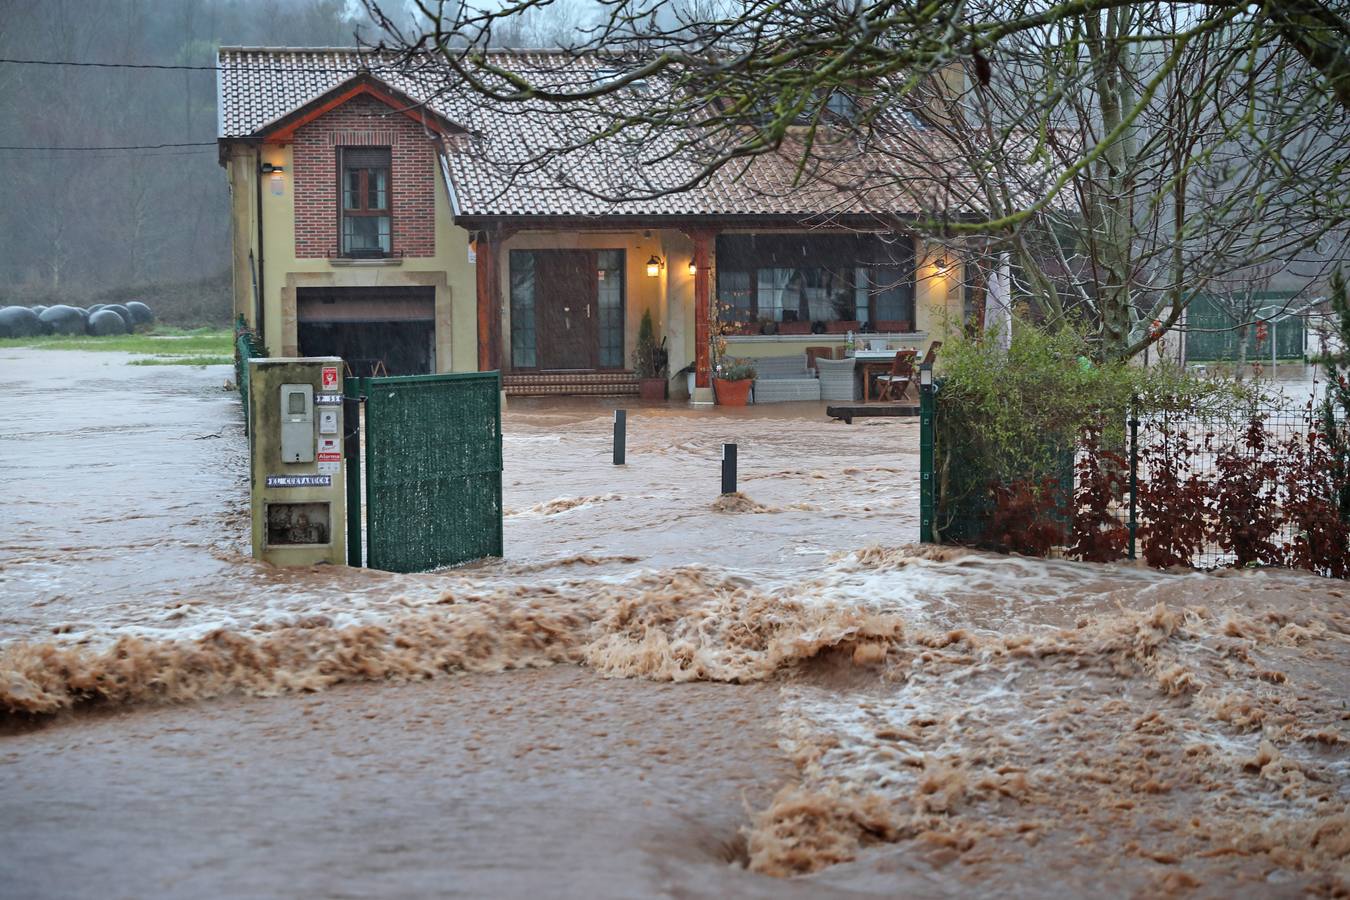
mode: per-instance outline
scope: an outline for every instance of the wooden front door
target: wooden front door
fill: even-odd
[[[536,332],[538,367],[547,370],[592,369],[596,367],[598,354],[597,263],[594,251],[549,250],[535,252],[535,288]]]

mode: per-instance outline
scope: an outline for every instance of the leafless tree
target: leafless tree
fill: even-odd
[[[1132,357],[1181,322],[1187,300],[1220,276],[1230,281],[1244,270],[1345,257],[1344,151],[1350,95],[1349,27],[1339,0],[1202,4],[1105,0],[934,0],[930,3],[742,0],[615,0],[550,62],[488,53],[501,29],[550,5],[546,0],[520,0],[491,8],[418,0],[419,28],[401,30],[383,17],[380,0],[365,0],[373,18],[393,35],[389,45],[410,60],[435,52],[454,75],[454,91],[471,90],[486,107],[539,117],[561,116],[554,141],[514,160],[520,168],[614,200],[683,192],[721,173],[744,171],[763,155],[796,159],[801,184],[821,181],[860,197],[910,196],[927,214],[888,223],[950,242],[972,259],[1012,252],[1021,289],[1047,323],[1079,321],[1095,332],[1101,358]],[[629,175],[597,185],[569,181],[566,160],[589,148],[627,162]]]

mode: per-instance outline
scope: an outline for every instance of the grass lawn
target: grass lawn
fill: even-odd
[[[136,334],[106,337],[49,335],[36,337],[0,339],[0,349],[15,347],[60,350],[109,351],[137,354],[144,357],[130,361],[130,365],[182,365],[201,366],[233,363],[233,333],[231,329],[206,327],[191,330],[158,325],[149,331]]]

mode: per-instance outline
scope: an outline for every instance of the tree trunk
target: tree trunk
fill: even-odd
[[[1238,342],[1236,364],[1235,379],[1239,381],[1243,380],[1245,370],[1247,355],[1247,346],[1248,330],[1250,326],[1244,323],[1237,328]]]

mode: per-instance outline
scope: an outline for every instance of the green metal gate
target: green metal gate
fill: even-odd
[[[1306,353],[1306,327],[1303,317],[1285,313],[1294,294],[1290,292],[1257,292],[1249,302],[1253,310],[1253,321],[1264,322],[1266,333],[1264,340],[1259,339],[1257,326],[1253,324],[1247,328],[1247,361],[1259,363],[1272,358],[1272,342],[1276,359],[1299,359]],[[1213,298],[1203,294],[1194,297],[1187,308],[1186,357],[1188,362],[1237,361],[1239,348],[1238,321]]]
[[[364,456],[366,565],[391,572],[419,572],[502,554],[502,446],[499,372],[347,379],[348,401],[357,395],[364,398]],[[360,516],[358,484],[363,468],[349,459],[349,516]],[[349,534],[356,531],[355,553],[348,553],[354,565],[360,565],[360,520],[349,521]]]

